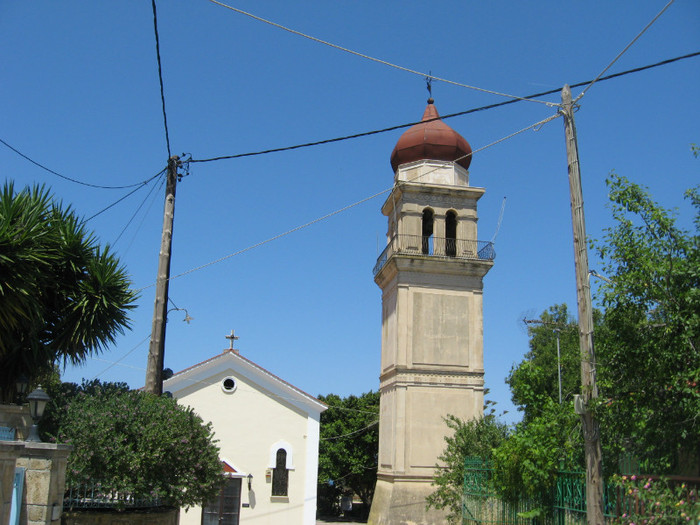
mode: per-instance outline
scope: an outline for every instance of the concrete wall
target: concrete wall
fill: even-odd
[[[168,509],[154,509],[147,511],[126,511],[122,512],[110,511],[68,511],[64,512],[60,525],[177,525],[179,522],[179,513],[178,509]]]

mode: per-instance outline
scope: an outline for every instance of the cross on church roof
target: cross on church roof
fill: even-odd
[[[239,339],[239,337],[234,335],[234,330],[231,330],[230,334],[224,337],[230,340],[230,346],[229,350],[234,350],[234,341]]]

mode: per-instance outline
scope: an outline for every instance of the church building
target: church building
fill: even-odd
[[[420,123],[404,132],[390,156],[395,186],[381,208],[388,221],[387,245],[374,267],[375,281],[382,291],[382,332],[378,477],[369,522],[376,525],[413,524],[442,524],[446,522],[443,512],[426,509],[426,497],[436,489],[431,485],[439,455],[443,452],[448,428],[443,419],[449,414],[466,420],[483,415],[484,390],[482,290],[484,277],[493,265],[495,254],[492,243],[477,240],[477,202],[486,190],[470,185],[468,170],[472,159],[472,148],[464,138],[441,120],[431,97]]]
[[[221,465],[226,481],[218,497],[203,507],[193,507],[180,513],[180,525],[276,525],[282,523],[315,525],[320,415],[327,407],[324,403],[290,384],[243,356],[232,345],[224,352],[175,374],[163,382],[163,390],[171,393],[182,405],[189,406],[206,422],[211,422],[220,452]],[[231,332],[231,343],[236,338]]]

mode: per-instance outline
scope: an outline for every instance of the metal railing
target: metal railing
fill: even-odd
[[[373,271],[375,276],[391,257],[398,254],[416,256],[448,258],[471,260],[491,261],[495,259],[495,250],[492,242],[449,238],[442,238],[431,236],[411,235],[401,234],[393,237],[379,257]]]
[[[132,495],[132,493],[112,490],[105,488],[99,482],[71,486],[67,487],[64,497],[64,507],[68,509],[102,508],[109,509],[142,508],[158,507],[164,505],[163,501],[156,497],[146,498]]]
[[[586,481],[584,472],[558,471],[551,498],[547,502],[521,499],[514,503],[505,502],[496,492],[492,482],[493,476],[493,467],[489,460],[476,457],[466,457],[464,464],[463,494],[462,505],[462,525],[526,525],[534,522],[527,515],[540,511],[537,523],[548,525],[583,525],[587,522],[586,511]],[[606,524],[617,523],[621,515],[634,515],[639,518],[639,523],[650,517],[650,506],[638,494],[612,480],[604,483],[604,519]],[[700,484],[700,478],[675,476],[663,477],[651,475],[641,475],[642,482],[662,482],[672,486],[682,486],[686,491],[685,499],[696,501]]]

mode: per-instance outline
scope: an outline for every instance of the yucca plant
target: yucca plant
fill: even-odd
[[[128,310],[134,307],[136,296],[131,289],[126,270],[108,247],[100,247],[94,234],[87,230],[83,222],[70,207],[57,202],[43,185],[16,191],[12,183],[6,183],[0,194],[0,401],[9,402],[13,395],[16,378],[23,374],[31,379],[49,372],[55,364],[79,363],[91,354],[101,351],[129,326]]]

